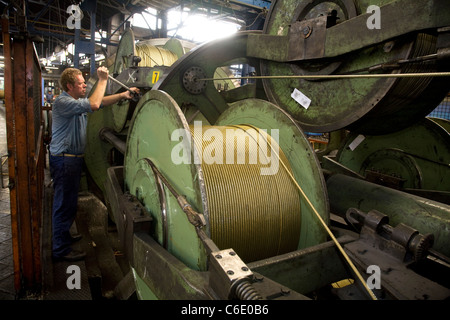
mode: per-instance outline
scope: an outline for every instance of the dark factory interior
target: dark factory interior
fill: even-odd
[[[315,301],[323,302],[375,300],[449,301],[450,293],[450,1],[433,0],[169,0],[0,0],[1,22],[0,71],[0,149],[2,182],[0,192],[0,301],[124,301],[147,300],[185,301],[168,312],[177,315],[273,315],[281,306],[274,301],[284,301],[291,312]],[[206,301],[227,301],[220,310]]]

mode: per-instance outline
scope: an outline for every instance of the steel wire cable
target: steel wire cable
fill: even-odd
[[[285,171],[289,176],[290,180],[293,182],[300,193],[303,199],[307,202],[308,206],[312,209],[315,215],[335,244],[361,284],[368,294],[372,300],[377,300],[377,298],[364,280],[362,276],[334,235],[315,207],[310,200],[296,180],[291,171],[287,170],[289,164],[285,162],[285,160],[280,158],[279,163],[286,169]]]
[[[178,58],[176,54],[169,50],[164,48],[155,46],[150,44],[145,41],[141,41],[136,44],[136,54],[141,58],[141,62],[139,64],[140,67],[168,66],[171,66]]]
[[[209,219],[211,238],[219,248],[233,248],[244,262],[254,261],[292,251],[298,248],[301,218],[299,193],[291,182],[287,170],[292,171],[286,157],[274,139],[266,131],[243,125],[238,126],[202,126],[201,132],[196,130],[191,125],[191,131],[195,144],[201,155],[209,213]],[[275,156],[284,160],[285,167],[270,167]],[[263,169],[272,170],[269,174],[261,174]],[[279,150],[278,154],[274,154],[274,149]],[[216,133],[212,140],[211,133]],[[238,163],[238,159],[245,160]]]

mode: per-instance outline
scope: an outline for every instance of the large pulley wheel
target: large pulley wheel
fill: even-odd
[[[280,201],[286,195],[281,191],[289,181],[272,189],[267,184],[255,184],[255,181],[263,181],[260,176],[254,180],[246,176],[251,171],[243,170],[221,179],[220,173],[211,185],[211,172],[206,169],[206,162],[195,162],[201,154],[199,145],[192,142],[196,129],[189,126],[183,113],[174,99],[164,92],[157,90],[151,90],[142,97],[132,118],[127,143],[124,171],[126,190],[137,197],[153,217],[154,227],[152,236],[163,245],[166,249],[189,267],[198,270],[207,270],[207,256],[193,225],[189,221],[173,195],[166,186],[159,183],[151,166],[156,167],[178,193],[184,196],[196,211],[203,214],[206,221],[205,231],[217,244],[225,247],[219,249],[233,248],[238,254],[243,251],[243,259],[256,259],[273,254],[272,247],[280,247],[286,250],[294,250],[321,243],[326,240],[326,232],[313,214],[305,199],[300,199],[300,194],[294,193],[298,203],[298,210],[280,218],[274,210],[268,210],[264,204],[266,199],[253,190],[275,190],[268,193],[267,197],[272,197],[284,207],[287,203]],[[250,99],[235,103],[220,116],[213,128],[229,126],[235,128],[240,126],[265,129],[269,133],[273,130],[279,131],[278,143],[286,158],[295,179],[303,188],[308,197],[324,220],[329,222],[329,213],[326,189],[315,154],[300,129],[286,113],[267,101]],[[256,198],[248,199],[234,189],[243,181],[249,181],[244,192],[253,192]],[[252,215],[253,210],[267,212],[263,215]],[[222,202],[222,210],[216,211],[216,202]],[[256,111],[264,113],[265,117],[255,117]],[[230,164],[218,164],[215,169],[221,169]],[[179,161],[180,150],[190,152],[180,152],[186,161]],[[301,213],[301,227],[298,221]],[[269,206],[273,207],[274,203],[270,202]],[[233,201],[236,196],[239,200]]]
[[[180,130],[189,130],[189,127],[181,111],[174,100],[168,95],[161,91],[151,90],[141,98],[132,117],[127,142],[127,146],[124,164],[124,180],[127,191],[136,196],[152,215],[154,222],[153,236],[160,241],[165,238],[169,240],[165,245],[167,250],[180,259],[191,268],[198,269],[204,268],[206,261],[206,257],[202,250],[202,246],[193,226],[188,221],[185,214],[174,197],[167,188],[164,188],[165,203],[155,203],[155,197],[161,197],[150,164],[149,159],[166,178],[176,190],[180,192],[193,207],[197,211],[207,214],[206,205],[201,197],[203,193],[203,180],[200,166],[193,163],[176,165],[172,160],[172,151],[181,141],[170,141],[171,134]],[[165,212],[169,213],[166,220],[161,214]],[[193,157],[195,151],[191,148],[192,154],[186,155]],[[172,227],[167,230],[165,221]],[[163,232],[169,233],[163,236]]]
[[[248,60],[246,50],[248,33],[242,32],[223,39],[215,40],[201,45],[195,48],[174,63],[153,88],[167,92],[175,99],[182,109],[199,110],[206,120],[212,124],[216,122],[218,118],[228,107],[228,101],[219,91],[216,86],[216,81],[204,81],[199,79],[205,78],[224,77],[225,68],[220,69],[238,63],[247,63],[256,67],[259,62]],[[231,80],[223,81],[223,87],[227,86],[233,89],[233,84]]]
[[[305,131],[314,132],[329,132],[344,128],[357,132],[369,134],[383,134],[404,128],[416,122],[428,114],[443,98],[450,88],[448,78],[421,77],[423,78],[378,78],[311,80],[295,78],[283,79],[264,79],[263,84],[269,100],[283,108],[294,117]],[[436,53],[436,35],[431,32],[411,34],[331,59],[321,59],[313,61],[300,61],[296,63],[281,63],[269,61],[262,61],[261,73],[265,76],[327,75],[332,74],[351,74],[373,66],[402,59],[410,59]],[[330,1],[321,0],[309,1],[279,0],[272,5],[263,32],[272,35],[287,35],[290,25],[296,21],[314,18],[323,15],[328,15],[334,11],[338,18],[336,23],[340,23],[366,12],[360,12],[363,2],[359,1],[336,0]],[[436,63],[411,63],[391,71],[381,71],[396,73],[431,72],[436,71]],[[290,96],[295,88],[312,101],[306,109]],[[372,1],[371,5],[382,5],[382,1]]]
[[[450,193],[450,171],[448,167],[450,160],[450,136],[448,131],[434,120],[426,118],[418,123],[405,129],[387,135],[365,136],[354,133],[349,135],[338,152],[336,160],[344,166],[358,173],[373,182],[384,183],[396,188],[409,190],[414,189],[441,191]]]

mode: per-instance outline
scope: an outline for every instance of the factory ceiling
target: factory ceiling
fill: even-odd
[[[74,42],[74,30],[68,29],[68,21],[74,19],[78,13],[74,11],[69,11],[75,4],[82,10],[83,16],[80,22],[81,37],[88,37],[92,31],[91,26],[92,17],[95,21],[95,31],[106,30],[117,35],[124,27],[128,18],[134,14],[146,12],[147,8],[156,9],[161,18],[167,10],[179,7],[194,10],[201,9],[208,12],[215,12],[222,20],[231,19],[243,21],[243,25],[248,25],[270,6],[271,1],[255,0],[250,1],[222,0],[81,0],[0,0],[0,11],[3,17],[8,17],[10,33],[19,33],[25,31],[35,39],[37,53],[41,57],[46,57]],[[161,35],[154,30],[146,33],[147,39]],[[121,22],[111,25],[111,20],[113,16],[118,16]],[[115,45],[108,36],[103,43]]]

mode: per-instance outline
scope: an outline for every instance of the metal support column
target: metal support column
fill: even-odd
[[[74,62],[74,67],[79,69],[79,55],[82,53],[87,54],[90,58],[90,73],[93,74],[95,73],[95,40],[96,20],[96,16],[97,0],[87,2],[83,2],[80,7],[80,9],[89,11],[90,21],[90,40],[88,41],[81,39],[81,29],[75,29],[75,36],[74,43],[75,47]]]
[[[41,72],[37,55],[33,43],[28,37],[25,29],[20,29],[20,33],[12,37],[9,33],[9,19],[6,15],[1,18],[4,48],[5,66],[5,107],[6,113],[10,200],[12,245],[13,251],[15,290],[20,294],[27,292],[39,292],[41,287],[41,262],[40,231],[42,211],[44,168],[43,127],[41,119]]]

